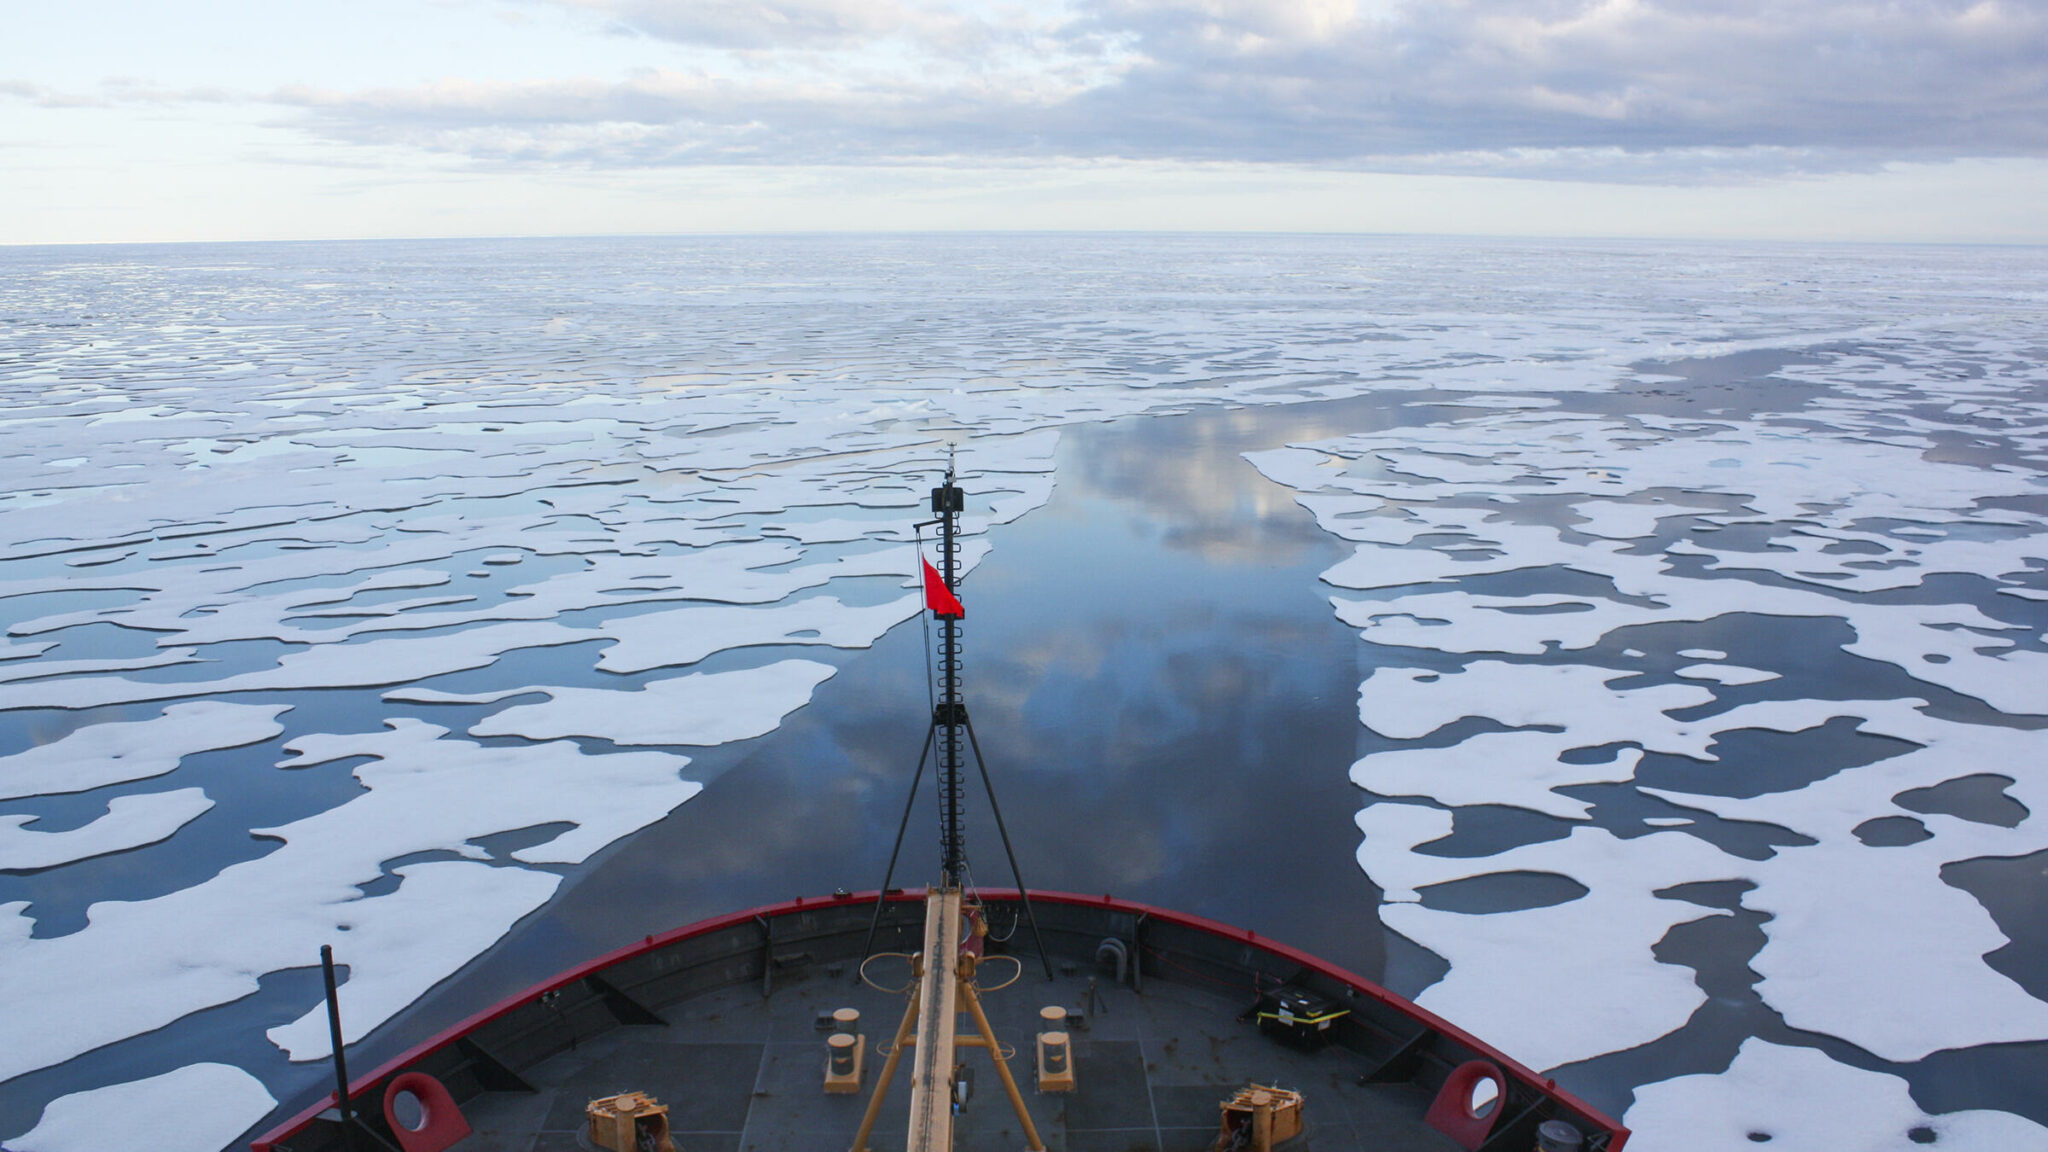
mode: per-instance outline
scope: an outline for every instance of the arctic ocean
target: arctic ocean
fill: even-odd
[[[329,944],[346,966],[344,1028],[371,1058],[599,950],[720,910],[877,882],[924,722],[914,521],[951,452],[969,495],[968,663],[1028,882],[1168,903],[1300,944],[1383,981],[1625,1119],[1635,1150],[2048,1147],[2048,417],[2048,252],[2030,248],[1808,247],[1265,236],[931,235],[0,249],[0,1142],[16,1152],[111,1148],[108,1117],[131,1117],[153,1146],[211,1152],[322,1091],[329,1048],[316,957]]]

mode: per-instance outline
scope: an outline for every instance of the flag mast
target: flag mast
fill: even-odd
[[[918,524],[919,529],[938,523],[941,572],[919,555],[926,609],[940,620],[941,630],[936,652],[940,683],[926,735],[882,884],[879,888],[862,958],[872,955],[875,937],[926,763],[937,746],[942,889],[961,889],[968,884],[961,805],[963,748],[972,752],[993,815],[1046,978],[1053,979],[1049,958],[979,744],[961,690],[961,651],[959,627],[966,610],[953,590],[959,577],[959,517],[964,511],[964,491],[957,485],[954,459],[950,447],[942,485],[931,489],[931,506],[935,519]]]
[[[940,570],[919,556],[926,608],[941,621],[937,655],[939,685],[927,734],[886,875],[878,893],[857,979],[864,980],[882,910],[927,757],[937,745],[941,856],[940,882],[926,891],[923,949],[909,956],[913,976],[903,1017],[852,1144],[851,1152],[869,1152],[867,1144],[904,1050],[913,1051],[906,1152],[952,1152],[953,1120],[960,1102],[956,1045],[980,1046],[988,1052],[1031,1152],[1046,1151],[1008,1066],[1008,1059],[984,1012],[975,973],[982,960],[988,930],[979,899],[969,892],[961,809],[964,745],[972,749],[1048,980],[1053,979],[1050,964],[961,692],[960,623],[966,611],[953,590],[959,575],[958,517],[964,510],[964,491],[958,486],[951,450],[942,484],[931,490],[931,508],[939,527]],[[955,1035],[960,1012],[973,1016],[976,1034]],[[972,938],[961,934],[971,923]]]
[[[966,871],[964,836],[960,814],[962,746],[967,716],[960,689],[959,624],[965,612],[954,591],[958,575],[957,517],[964,509],[964,492],[956,485],[953,459],[950,452],[944,483],[931,491],[931,511],[939,519],[941,580],[939,589],[928,589],[927,599],[941,623],[938,657],[940,691],[933,717],[938,747],[938,793],[940,806],[941,886],[950,889],[963,885]]]

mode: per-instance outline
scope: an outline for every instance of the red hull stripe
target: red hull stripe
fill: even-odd
[[[1615,1132],[1606,1152],[1621,1152],[1630,1132],[1599,1111],[1461,1028],[1366,979],[1312,955],[1250,931],[1194,915],[1107,896],[1032,890],[1032,900],[1139,914],[1220,937],[1246,941],[1274,955],[1355,988],[1495,1062],[1514,1077],[1545,1088],[1555,1099]],[[769,918],[824,904],[872,902],[877,894],[873,890],[842,896],[807,898],[761,906],[700,921],[624,947],[570,969],[451,1026],[367,1074],[351,1080],[351,1099],[409,1065],[542,995],[631,958],[697,935],[711,933],[758,918]],[[252,1142],[252,1152],[270,1152],[335,1104],[333,1093]],[[991,900],[1015,899],[1015,889],[978,888],[975,892]],[[923,891],[904,890],[890,895],[890,902],[922,901]]]

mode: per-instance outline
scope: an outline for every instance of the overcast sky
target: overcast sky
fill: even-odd
[[[0,243],[763,230],[953,228],[1151,228],[2048,242],[2048,0],[413,0],[221,0],[130,2],[11,0],[0,14]]]

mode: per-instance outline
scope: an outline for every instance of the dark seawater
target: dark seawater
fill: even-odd
[[[1354,713],[1363,644],[1332,613],[1315,576],[1344,552],[1282,488],[1259,477],[1237,453],[1340,432],[1357,400],[1250,410],[1213,410],[1066,429],[1051,503],[990,534],[996,550],[963,582],[966,696],[1027,884],[1035,888],[1107,893],[1221,919],[1302,947],[1371,978],[1390,977],[1389,941],[1374,914],[1379,894],[1355,863],[1359,795],[1346,776],[1362,735]],[[868,651],[822,655],[843,669],[774,734],[706,752],[685,773],[708,782],[702,795],[599,858],[585,875],[473,965],[361,1046],[364,1067],[565,967],[659,931],[748,906],[880,884],[929,716],[919,625],[900,625]],[[936,811],[927,770],[894,884],[915,885],[937,874]],[[969,789],[968,851],[975,881],[998,887],[1012,881],[979,784]],[[1415,988],[1434,959],[1394,937],[1393,982]]]

